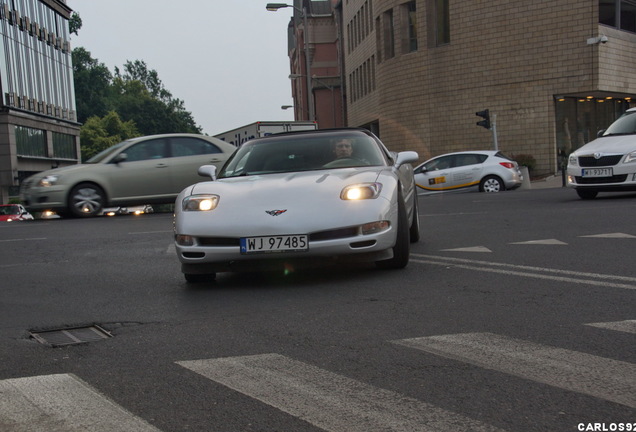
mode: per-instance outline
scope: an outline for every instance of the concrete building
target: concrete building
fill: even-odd
[[[445,152],[494,148],[493,131],[478,126],[476,112],[488,109],[491,122],[495,124],[498,148],[510,156],[528,155],[536,160],[535,176],[556,173],[560,166],[559,153],[565,154],[591,140],[623,112],[634,105],[632,98],[636,98],[636,7],[632,0],[537,0],[532,2],[513,0],[337,0],[318,2],[305,0],[298,3],[330,5],[341,52],[346,125],[367,127],[379,135],[390,148],[396,150],[412,149],[419,152],[422,160]],[[321,109],[317,107],[317,117],[325,116]]]
[[[55,167],[78,163],[80,159],[79,136],[79,125],[76,120],[76,112],[68,21],[72,11],[63,0],[0,0],[0,116],[0,202],[6,203],[10,196],[17,196],[20,181],[34,173]]]

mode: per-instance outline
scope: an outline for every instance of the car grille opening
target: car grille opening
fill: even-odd
[[[576,176],[575,179],[577,184],[599,184],[620,183],[625,182],[627,178],[627,174],[623,175],[616,175],[609,177],[584,177]]]
[[[603,156],[598,159],[592,156],[583,156],[579,157],[579,166],[584,167],[610,166],[613,166],[619,163],[623,156],[624,155],[610,155],[608,156]]]
[[[315,241],[330,240],[344,238],[353,237],[358,235],[358,227],[348,227],[350,228],[345,228],[333,230],[323,231],[310,234],[309,237],[310,241]]]

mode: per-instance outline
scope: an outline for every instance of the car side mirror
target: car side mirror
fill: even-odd
[[[597,132],[597,137],[602,137],[603,135],[606,131],[606,129],[602,129]]]
[[[114,163],[118,164],[127,160],[127,154],[125,153],[121,153],[116,156],[115,157],[113,160]]]
[[[419,157],[418,153],[413,151],[406,151],[402,152],[399,152],[397,155],[395,165],[399,167],[400,166],[407,163],[414,163],[418,161]]]
[[[216,166],[212,165],[204,165],[200,167],[199,166],[198,173],[200,176],[209,177],[213,181],[215,181],[217,177],[216,176]]]

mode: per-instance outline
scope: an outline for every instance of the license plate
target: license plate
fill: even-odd
[[[308,240],[307,235],[281,235],[279,236],[267,236],[240,238],[240,250],[241,254],[260,253],[286,252],[295,251],[308,251]]]
[[[611,168],[591,168],[587,169],[583,169],[582,172],[582,177],[611,177],[613,174],[613,169]]]

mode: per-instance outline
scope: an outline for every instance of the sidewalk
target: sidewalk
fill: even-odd
[[[529,182],[529,185],[524,183],[521,187],[521,189],[533,189],[554,188],[558,188],[563,187],[563,179],[560,172],[558,174],[547,177],[546,178]]]

